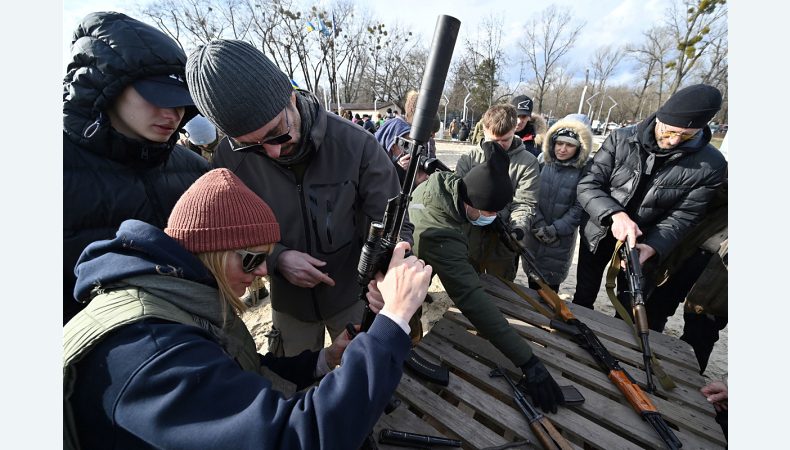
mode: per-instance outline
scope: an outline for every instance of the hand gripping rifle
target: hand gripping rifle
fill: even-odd
[[[554,426],[551,421],[530,404],[524,395],[501,367],[498,366],[489,373],[489,377],[504,377],[513,390],[514,394],[514,401],[526,418],[532,431],[545,450],[567,450],[572,448],[568,441],[562,436]]]
[[[570,335],[579,345],[590,353],[601,368],[608,373],[608,377],[622,393],[637,413],[650,424],[670,450],[678,449],[682,447],[681,443],[647,396],[631,376],[620,366],[619,361],[612,356],[589,327],[574,316],[563,300],[547,285],[535,264],[535,257],[512,234],[512,230],[498,217],[495,222],[502,240],[513,249],[519,252],[525,261],[527,277],[539,285],[538,293],[552,308],[554,312],[549,314],[541,305],[537,310],[550,318],[550,327]],[[554,315],[558,316],[560,320],[554,319]]]
[[[639,261],[639,253],[637,249],[630,246],[627,241],[619,249],[622,260],[625,261],[625,268],[629,289],[627,292],[631,295],[633,315],[636,327],[637,333],[641,340],[643,357],[646,376],[646,387],[649,392],[655,392],[655,385],[653,381],[651,365],[652,355],[649,343],[649,327],[646,313],[646,309],[642,291],[643,278]]]
[[[408,166],[400,194],[388,200],[383,218],[380,222],[372,221],[358,264],[358,282],[361,287],[360,299],[365,302],[365,309],[362,321],[361,331],[368,331],[376,314],[371,310],[366,297],[368,284],[378,272],[386,272],[395,246],[398,241],[405,216],[414,186],[414,180],[421,158],[428,154],[426,145],[431,136],[433,121],[436,115],[461,21],[451,16],[441,15],[438,19],[422,82],[409,139],[399,141],[404,148],[413,155]],[[423,377],[446,386],[449,381],[449,373],[446,368],[432,364],[412,351],[405,365]]]

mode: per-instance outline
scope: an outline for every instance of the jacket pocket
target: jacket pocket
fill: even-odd
[[[324,254],[332,254],[346,247],[353,241],[357,231],[357,218],[355,202],[356,198],[356,186],[350,181],[343,181],[336,183],[312,184],[307,191],[307,205],[311,229],[318,251]]]

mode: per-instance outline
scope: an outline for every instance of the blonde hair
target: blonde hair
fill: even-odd
[[[226,270],[229,259],[235,256],[235,250],[221,250],[223,251],[206,252],[195,254],[206,267],[207,267],[214,277],[218,285],[219,299],[223,307],[223,323],[227,323],[227,318],[226,314],[229,306],[239,316],[248,309],[247,305],[234,293],[231,287],[226,274]],[[275,244],[268,244],[262,251],[270,253]]]
[[[503,136],[514,130],[517,124],[517,119],[516,110],[511,104],[498,104],[490,107],[484,114],[481,120],[484,128],[490,133],[496,136]]]
[[[203,252],[196,255],[210,271],[216,280],[218,287],[219,299],[222,305],[223,317],[223,327],[227,322],[227,315],[229,305],[237,315],[241,315],[248,307],[236,296],[231,288],[226,275],[225,270],[227,266],[228,259],[233,251],[224,250],[226,251]]]

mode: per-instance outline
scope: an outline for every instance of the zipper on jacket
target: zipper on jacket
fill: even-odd
[[[300,181],[296,186],[299,197],[305,231],[306,253],[311,254],[311,240],[309,220],[304,193],[303,185]],[[313,303],[314,311],[319,320],[320,321],[324,321],[320,311],[318,300],[313,289],[310,289],[310,295]]]
[[[158,191],[151,178],[156,175],[150,172],[152,171],[141,171],[140,176],[140,181],[142,182],[148,200],[151,204],[152,213],[157,221],[157,224],[151,224],[163,229],[167,224],[169,213],[168,211],[164,211],[162,204],[158,195]]]

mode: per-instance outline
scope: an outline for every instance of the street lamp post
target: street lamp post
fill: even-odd
[[[587,115],[590,120],[592,121],[591,113],[592,109],[591,100],[595,97],[601,93],[599,92],[598,92],[589,97],[586,101],[589,107]]]
[[[582,112],[583,104],[586,92],[586,91],[588,87],[589,86],[585,85],[582,93],[578,108],[578,114],[581,114]]]
[[[449,103],[449,99],[446,95],[442,94],[442,98],[445,100],[444,111],[444,119],[442,122],[441,127],[440,134],[444,139],[444,134],[446,124],[447,112],[447,107]]]
[[[609,108],[604,126],[605,128],[603,134],[605,134],[608,130],[608,125],[610,116],[612,109],[616,107],[618,104],[611,96],[607,96],[613,103],[613,105]]]
[[[374,94],[374,114],[378,111],[377,104],[378,99],[379,97],[379,93],[374,89],[372,89],[372,90]],[[375,118],[375,117],[376,116],[372,117]]]
[[[471,96],[471,92],[468,92],[464,99],[463,106],[463,116],[462,120],[466,122],[468,108],[467,104]]]

